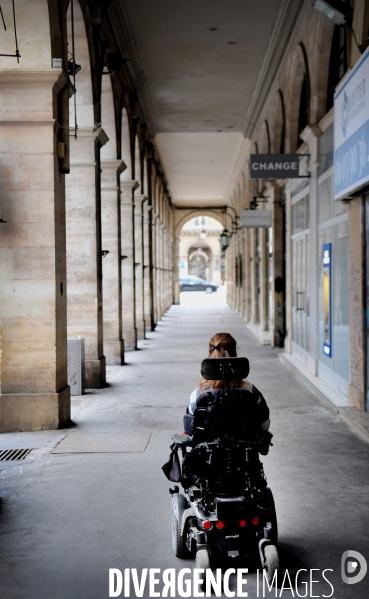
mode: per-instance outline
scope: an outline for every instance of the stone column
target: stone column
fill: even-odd
[[[152,291],[150,285],[150,251],[149,242],[150,244],[149,235],[149,217],[152,207],[145,203],[144,202],[143,209],[143,280],[144,311],[145,331],[151,331],[151,293]]]
[[[246,290],[247,282],[246,275],[247,253],[246,229],[242,229],[240,233],[241,237],[241,244],[242,266],[242,278],[241,297],[240,312],[242,317],[246,319]]]
[[[257,242],[256,237],[256,229],[252,228],[250,232],[251,242],[251,320],[250,318],[251,323],[256,324],[258,321],[258,309],[257,305],[258,301],[258,270],[259,266],[258,261]]]
[[[154,213],[152,213],[153,230],[152,234],[153,242],[153,289],[154,300],[153,302],[154,314],[154,321],[156,326],[158,319],[158,269],[157,271],[158,265],[157,261],[158,259],[158,250],[157,229],[158,223],[157,225],[158,216]]]
[[[365,365],[366,342],[365,319],[365,306],[366,302],[365,291],[365,249],[365,222],[363,197],[351,200],[349,208],[349,254],[348,258],[349,282],[349,311],[350,361],[350,381],[348,388],[349,405],[354,407],[365,412]]]
[[[0,330],[0,432],[52,429],[56,429],[66,424],[70,417],[70,391],[67,380],[65,225],[64,176],[60,173],[57,155],[57,140],[53,109],[57,101],[57,94],[66,82],[60,69],[46,69],[36,71],[0,71]]]
[[[285,281],[283,281],[284,248],[283,211],[280,201],[280,188],[275,184],[270,190],[272,202],[272,220],[273,242],[272,265],[272,294],[270,324],[270,333],[271,345],[278,347],[282,341],[284,324],[283,321],[283,310]]]
[[[313,375],[317,376],[317,366],[319,353],[318,328],[318,287],[319,267],[321,263],[321,256],[318,250],[318,154],[318,140],[322,133],[320,127],[316,125],[308,125],[303,132],[303,139],[308,143],[310,156],[310,164],[309,168],[310,172],[309,209],[309,291],[308,295],[309,299],[310,331],[310,346],[308,360],[308,367]]]
[[[267,241],[266,228],[260,228],[259,231],[260,260],[260,278],[259,282],[260,286],[260,308],[259,306],[260,314],[260,331],[265,331],[268,329],[267,316],[268,289],[268,274],[267,261],[268,257],[267,248]]]
[[[174,264],[173,265],[173,271],[172,275],[173,279],[174,297],[174,304],[179,304],[180,300],[179,293],[180,293],[179,286],[179,264],[180,258],[179,251],[180,241],[179,237],[175,237],[173,241],[173,246],[172,252]]]
[[[102,261],[103,271],[103,330],[104,352],[107,365],[124,364],[124,345],[122,333],[121,256],[120,188],[119,183],[120,175],[125,168],[125,164],[120,160],[103,160],[101,164],[102,169],[101,180],[102,252],[109,251]]]
[[[135,266],[136,294],[135,303],[136,317],[137,339],[142,341],[145,337],[144,303],[144,295],[143,283],[144,271],[143,240],[143,202],[148,201],[145,195],[134,194],[134,213],[135,223],[134,227],[135,249]]]
[[[285,241],[286,247],[286,324],[285,353],[292,353],[292,247],[291,236],[292,232],[291,213],[291,190],[289,181],[287,178],[285,187],[286,191],[286,237]]]
[[[245,233],[245,248],[246,246],[245,255],[245,316],[246,322],[251,322],[251,288],[252,284],[251,280],[252,276],[252,270],[250,236],[250,230],[246,228]]]
[[[138,183],[133,180],[121,180],[121,200],[120,204],[121,212],[121,232],[122,272],[122,298],[123,320],[123,337],[125,350],[132,350],[137,349],[137,334],[135,308],[135,269],[134,265],[135,261],[134,224],[134,207],[133,196],[134,190],[138,188]]]
[[[81,335],[85,340],[85,375],[87,388],[99,388],[105,385],[106,378],[105,367],[105,357],[103,353],[102,276],[100,168],[100,148],[109,140],[102,129],[79,128],[78,139],[71,142],[71,171],[66,181],[66,222],[67,256],[68,306],[68,337]]]

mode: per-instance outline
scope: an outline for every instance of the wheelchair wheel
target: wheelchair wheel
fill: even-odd
[[[265,491],[268,504],[268,508],[270,513],[270,517],[272,526],[272,535],[271,539],[275,546],[278,542],[278,529],[277,518],[274,499],[271,489],[268,487],[266,487]]]
[[[268,582],[270,584],[272,583],[274,575],[279,569],[279,558],[277,549],[275,545],[266,545],[264,549],[264,553],[266,562],[266,567]]]
[[[187,552],[185,535],[181,535],[181,526],[183,513],[187,506],[187,502],[184,496],[178,493],[177,493],[172,496],[172,511],[171,515],[172,523],[172,548],[175,556],[180,558],[185,557]]]
[[[196,568],[201,568],[205,570],[206,569],[210,568],[210,561],[209,554],[207,550],[208,549],[201,549],[196,552]]]
[[[203,581],[201,585],[199,585],[202,591],[205,591],[206,586],[205,577],[205,573],[206,569],[210,568],[210,558],[207,549],[201,549],[196,552],[196,557],[195,568],[198,569],[200,568],[205,570],[204,571]]]

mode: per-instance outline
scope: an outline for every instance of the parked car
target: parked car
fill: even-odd
[[[207,293],[211,293],[218,290],[218,285],[198,277],[192,275],[188,275],[187,277],[182,278],[181,277],[179,281],[180,285],[180,291],[204,291]]]

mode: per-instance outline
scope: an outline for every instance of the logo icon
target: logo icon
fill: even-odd
[[[355,584],[363,580],[367,572],[367,562],[363,555],[356,551],[352,550],[348,550],[343,553],[341,560],[341,576],[344,583],[349,584]]]
[[[348,122],[348,100],[346,92],[344,92],[344,95],[342,107],[342,129],[344,137],[346,137]]]

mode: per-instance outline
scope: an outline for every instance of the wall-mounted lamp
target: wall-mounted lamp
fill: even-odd
[[[102,258],[105,258],[110,251],[108,250],[102,250],[101,253]]]
[[[128,256],[126,255],[121,255],[120,259],[123,261],[124,260],[128,258]]]
[[[341,0],[314,0],[313,6],[336,24],[339,25],[343,25],[347,24],[351,28],[352,18],[352,10],[350,4]]]
[[[263,195],[259,196],[253,196],[253,198],[250,202],[249,209],[254,210],[258,208],[259,201],[260,202],[267,202],[269,198],[268,198]]]
[[[74,76],[80,71],[82,67],[75,62],[74,58],[72,58],[68,60],[68,75],[73,76]]]
[[[222,252],[225,252],[229,246],[231,237],[233,235],[226,229],[224,229],[219,238],[220,245]]]

